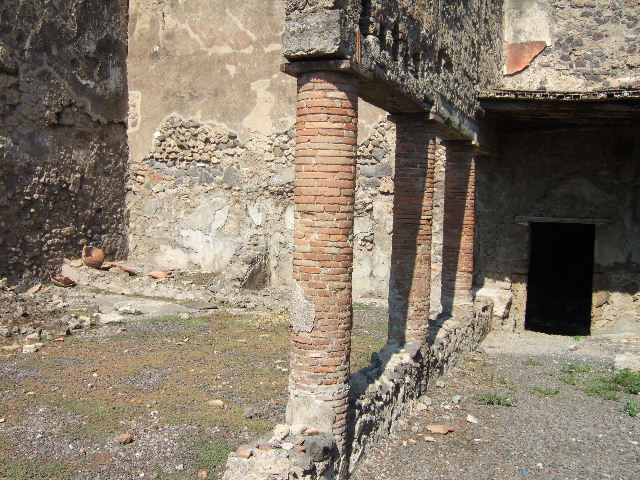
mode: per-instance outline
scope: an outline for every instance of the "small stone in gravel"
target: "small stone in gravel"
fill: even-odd
[[[100,313],[95,314],[98,321],[101,325],[106,325],[114,323],[119,323],[123,321],[123,317],[117,313],[113,312],[112,313],[106,314],[98,314]]]
[[[459,404],[461,401],[462,397],[459,395],[457,395],[452,398],[452,402],[455,404]]]
[[[319,430],[315,428],[310,428],[312,429],[307,429],[304,433],[304,435],[309,436],[314,436],[320,434],[320,432]]]
[[[123,444],[121,445],[129,444],[133,442],[133,435],[130,433],[124,433],[119,435],[117,439],[118,443]]]
[[[479,423],[477,419],[473,416],[469,414],[468,414],[466,418],[467,422],[475,424],[477,424]]]
[[[224,408],[225,405],[223,401],[218,399],[216,399],[208,401],[208,405],[214,407],[220,408]]]
[[[423,395],[424,396],[420,397],[420,402],[428,406],[432,405],[432,400],[429,396]]]
[[[9,338],[11,337],[12,333],[10,328],[2,326],[1,328],[0,326],[0,337]]]
[[[455,430],[453,427],[445,425],[434,424],[430,424],[426,426],[427,430],[431,432],[432,433],[436,433],[440,434],[445,435],[451,432],[454,432]]]
[[[197,477],[199,479],[205,479],[209,478],[209,472],[206,470],[202,470],[198,472]]]
[[[248,407],[244,409],[243,413],[246,419],[251,419],[257,416],[257,412],[252,408],[250,407]]]
[[[294,443],[284,442],[281,444],[281,448],[284,450],[292,450],[294,447]]]
[[[416,404],[416,411],[419,412],[424,411],[428,409],[428,406],[425,404],[421,402],[420,402]]]
[[[408,439],[407,442],[409,445],[416,445],[417,443],[418,442],[414,439]]]
[[[140,310],[131,306],[124,306],[117,309],[118,312],[123,314],[130,315],[141,315],[143,312]]]
[[[432,442],[430,443],[436,442],[436,439],[434,437],[430,436],[425,436],[424,439],[426,442]]]
[[[6,421],[4,417],[0,418],[0,423],[4,423]]]
[[[442,380],[438,380],[435,385],[439,388],[444,388],[445,386],[445,382]]]
[[[26,354],[38,352],[44,344],[40,343],[36,343],[32,344],[24,345],[22,347],[22,353]]]

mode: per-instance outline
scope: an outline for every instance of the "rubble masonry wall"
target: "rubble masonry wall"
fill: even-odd
[[[127,252],[125,230],[125,181],[128,152],[126,132],[127,95],[126,72],[127,38],[127,2],[123,0],[64,0],[44,2],[33,0],[6,0],[0,4],[0,210],[0,276],[7,276],[12,283],[47,276],[63,256],[77,256],[83,243],[101,244],[112,256],[125,256]]]
[[[574,91],[628,88],[639,84],[640,78],[637,72],[640,65],[640,1],[636,0],[505,0],[505,43],[510,44],[533,42],[544,42],[546,47],[529,67],[520,72],[503,78],[503,88],[519,90],[547,90]]]

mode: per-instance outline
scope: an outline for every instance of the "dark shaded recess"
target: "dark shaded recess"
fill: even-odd
[[[547,223],[531,223],[531,244],[525,329],[549,334],[568,335],[590,335],[591,318],[595,226],[583,224]]]

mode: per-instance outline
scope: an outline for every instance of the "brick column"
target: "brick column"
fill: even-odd
[[[428,329],[430,302],[432,215],[436,140],[436,128],[424,114],[404,114],[391,117],[396,124],[396,153],[394,183],[393,229],[389,294],[389,342],[400,345],[410,342],[425,343],[428,337]]]
[[[470,319],[473,314],[473,294],[472,290],[475,218],[475,148],[468,142],[449,141],[444,143],[446,151],[443,241],[442,289],[442,299],[443,313],[454,315],[463,319]]]
[[[295,203],[296,212],[294,234],[293,271],[294,285],[291,308],[292,342],[287,420],[289,424],[299,423],[335,434],[339,442],[344,438],[348,405],[352,317],[352,279],[353,251],[352,244],[356,172],[358,81],[348,74],[333,72],[303,73],[298,79]]]

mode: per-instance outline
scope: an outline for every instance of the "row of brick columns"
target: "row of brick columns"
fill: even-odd
[[[346,435],[349,387],[352,317],[353,228],[356,180],[358,80],[350,74],[335,72],[309,72],[298,76],[295,206],[293,269],[294,286],[291,309],[292,338],[290,361],[289,403],[287,409],[287,423],[309,425],[334,433],[340,446]],[[428,337],[430,300],[432,212],[436,139],[436,128],[424,114],[408,114],[392,116],[397,128],[393,243],[389,306],[389,342],[400,345],[410,342],[425,343]],[[454,218],[450,225],[445,221],[444,261],[456,263],[448,269],[443,266],[443,293],[451,292],[452,304],[466,303],[471,297],[471,282],[473,250],[473,174],[473,155],[469,148],[451,144],[452,162],[447,158],[446,201]],[[446,246],[449,241],[459,245]]]

